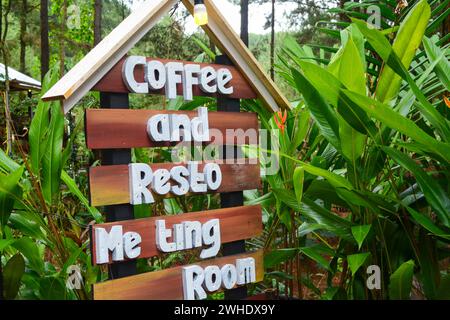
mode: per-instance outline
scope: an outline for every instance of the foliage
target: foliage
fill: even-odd
[[[330,291],[338,298],[361,299],[405,299],[410,297],[411,287],[416,296],[432,299],[440,297],[448,273],[446,269],[440,271],[440,262],[448,260],[449,210],[449,179],[450,149],[448,130],[449,122],[441,107],[447,83],[443,72],[449,65],[446,47],[440,48],[438,34],[430,38],[426,37],[435,26],[432,14],[439,15],[438,7],[431,8],[425,0],[417,1],[397,21],[400,27],[381,30],[370,28],[361,20],[354,18],[352,23],[345,23],[342,31],[333,33],[340,36],[341,44],[337,49],[321,48],[333,52],[329,59],[319,58],[305,46],[301,46],[291,39],[287,41],[280,59],[279,71],[291,85],[297,89],[303,100],[296,107],[292,114],[310,112],[312,120],[308,129],[315,141],[305,141],[306,150],[298,150],[293,154],[282,148],[280,155],[297,169],[278,180],[284,182],[283,192],[273,189],[278,211],[294,209],[296,218],[308,226],[298,228],[305,242],[313,238],[330,249],[330,267],[327,271],[327,287],[323,296],[330,299]],[[367,275],[362,265],[380,265],[382,272],[382,290],[364,290]],[[317,218],[339,218],[342,230]],[[285,185],[289,178],[301,180],[303,187]],[[298,190],[302,190],[303,205],[297,203]],[[370,2],[364,0],[361,4],[348,5],[346,9],[359,7]],[[296,170],[304,170],[309,175],[304,177],[294,174]],[[302,205],[309,207],[308,214],[302,211]],[[302,158],[303,154],[310,155],[312,160]],[[319,257],[306,255],[317,262]],[[351,238],[347,233],[345,228],[351,229]],[[356,13],[349,16],[364,17]],[[385,10],[384,16],[391,17]]]

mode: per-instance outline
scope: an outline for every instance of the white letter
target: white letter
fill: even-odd
[[[177,251],[186,249],[185,248],[184,243],[184,235],[183,224],[175,224],[174,227],[174,241],[176,245],[176,249]]]
[[[185,245],[185,249],[189,249],[201,247],[202,245],[202,227],[201,223],[197,221],[192,221],[194,222],[183,222],[184,229]]]
[[[198,171],[198,162],[188,162],[189,178],[189,180],[191,192],[196,193],[203,193],[207,192],[207,186],[204,182],[204,177]]]
[[[151,182],[153,177],[153,173],[151,169],[148,165],[144,164],[129,164],[129,176],[130,194],[131,204],[136,205],[153,203],[154,199],[150,191],[147,187]],[[144,197],[144,202],[142,198],[142,197]]]
[[[126,86],[130,92],[135,93],[149,93],[148,84],[144,83],[138,83],[134,76],[134,71],[137,65],[146,65],[146,58],[139,56],[129,56],[125,61],[122,68],[122,72],[123,80]]]
[[[217,79],[217,73],[213,67],[209,66],[202,68],[201,72],[200,87],[203,92],[208,93],[216,93],[217,91],[217,86],[215,83],[211,85],[209,84],[213,81]]]
[[[160,251],[165,252],[175,252],[176,250],[176,245],[173,241],[172,243],[167,242],[167,239],[172,236],[172,232],[170,229],[166,229],[165,224],[165,220],[157,220],[156,223],[156,241],[157,247]]]
[[[134,259],[138,257],[141,253],[141,249],[139,246],[142,240],[140,234],[139,234],[135,232],[126,232],[123,237],[124,245],[124,249],[126,257],[130,259]]]
[[[367,287],[370,291],[375,289],[380,290],[381,288],[381,271],[379,266],[377,265],[370,265],[367,269],[366,274],[370,275],[367,279],[366,283]]]
[[[163,141],[170,141],[170,132],[169,119],[169,115],[165,114],[160,114],[150,118],[147,123],[147,132],[152,141],[160,142]]]
[[[171,187],[170,183],[168,183],[170,179],[170,172],[166,169],[159,169],[154,172],[153,176],[153,185],[152,187],[155,192],[160,195],[165,195],[169,193],[171,188]]]
[[[146,64],[145,77],[145,79],[149,86],[152,90],[157,90],[161,89],[165,86],[166,80],[166,71],[165,67],[163,63],[159,61],[151,61]],[[158,75],[158,80],[157,77],[157,73]]]
[[[184,100],[188,101],[192,101],[193,99],[193,91],[192,89],[193,85],[198,85],[199,83],[198,75],[200,72],[200,66],[196,64],[188,64],[184,66],[183,77],[183,88]]]
[[[206,107],[202,107],[198,109],[198,117],[197,117],[193,119],[191,124],[192,136],[193,140],[199,142],[205,142],[210,141],[209,127],[208,110]]]
[[[233,87],[231,86],[228,88],[224,87],[232,80],[233,77],[231,73],[228,69],[223,68],[218,70],[217,75],[217,81],[218,91],[223,94],[229,95],[233,93]]]
[[[203,242],[204,245],[211,245],[211,247],[207,249],[202,250],[199,258],[204,259],[211,257],[213,257],[217,255],[220,249],[221,244],[220,223],[219,219],[214,219],[205,223],[202,228]]]
[[[105,228],[95,228],[96,250],[96,256],[97,264],[104,264],[110,262],[109,255],[109,251],[113,251],[112,256],[113,261],[120,261],[124,260],[123,249],[123,231],[122,226],[113,226],[111,229],[109,235]]]
[[[174,195],[181,196],[187,194],[189,190],[189,183],[186,177],[190,176],[189,175],[189,172],[187,168],[183,166],[176,166],[178,167],[173,167],[170,172],[172,179],[179,185],[173,185],[171,190]]]
[[[221,278],[221,271],[219,267],[217,266],[209,266],[205,268],[204,272],[205,276],[205,280],[204,280],[206,288],[209,292],[213,292],[218,290],[220,288],[222,279]]]
[[[224,265],[221,269],[222,279],[222,284],[225,289],[231,289],[235,287],[237,279],[236,269],[234,265],[230,264],[226,264],[228,265]]]
[[[255,259],[253,258],[248,258],[244,259],[237,259],[236,261],[237,275],[237,284],[240,285],[256,282],[256,278]]]
[[[219,165],[215,163],[209,163],[205,165],[204,170],[205,179],[209,189],[212,190],[218,190],[221,185],[222,181],[222,175],[221,170]]]
[[[168,99],[172,100],[176,99],[177,95],[177,83],[181,83],[182,82],[182,78],[181,74],[176,73],[179,72],[183,72],[183,64],[180,62],[170,62],[166,64],[166,78],[167,76],[166,85],[166,95]]]
[[[181,136],[183,136],[183,141],[192,141],[191,132],[191,122],[188,116],[187,115],[183,115],[171,114],[170,116],[169,114],[170,120],[171,141],[176,142],[182,141],[181,140]],[[183,134],[181,134],[181,131],[183,131]]]
[[[200,266],[194,265],[193,266],[183,267],[182,275],[183,283],[183,287],[184,299],[187,300],[206,299],[207,295],[202,286],[204,279],[204,270]]]

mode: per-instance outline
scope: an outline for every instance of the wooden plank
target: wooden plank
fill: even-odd
[[[156,245],[156,220],[166,220],[166,228],[171,229],[173,225],[188,221],[198,221],[203,224],[212,219],[220,219],[221,243],[227,243],[244,239],[249,239],[260,235],[263,227],[261,206],[256,205],[254,206],[244,206],[232,208],[189,213],[171,216],[161,216],[135,220],[114,222],[112,223],[99,224],[92,226],[92,235],[91,234],[93,265],[97,264],[95,251],[97,247],[96,238],[92,236],[97,228],[104,228],[108,233],[113,226],[122,226],[124,235],[127,232],[136,232],[141,235],[142,241],[140,245],[141,251],[139,258],[150,258],[162,254],[158,249]]]
[[[209,21],[206,25],[202,26],[203,30],[207,33],[208,37],[215,43],[222,53],[226,54],[233,62],[238,69],[251,85],[265,106],[270,110],[275,112],[281,109],[292,109],[290,102],[285,97],[281,91],[274,82],[267,74],[251,52],[243,42],[223,16],[213,1],[205,1],[205,5],[207,9]],[[193,15],[194,5],[194,0],[181,0],[189,12]]]
[[[182,266],[172,268],[154,272],[146,273],[125,278],[94,284],[93,288],[94,300],[183,300],[182,270]],[[221,267],[227,264],[234,264],[237,259],[254,257],[256,264],[256,282],[262,282],[264,277],[263,250],[255,252],[207,260],[195,264],[204,268],[210,265],[216,265]]]
[[[90,194],[91,206],[98,206],[122,204],[126,204],[130,203],[129,181],[129,167],[126,165],[116,165],[114,166],[103,166],[90,168],[89,176]],[[257,189],[261,188],[260,169],[259,163],[255,164],[220,164],[223,179],[221,186],[215,193],[228,192]],[[149,164],[153,171],[160,169],[170,169],[178,165],[173,163],[164,163],[162,164]],[[205,163],[199,163],[199,171],[202,172]],[[153,192],[155,199],[159,197]]]
[[[208,66],[213,67],[216,71],[222,68],[226,68],[230,70],[233,76],[233,78],[230,84],[234,90],[233,94],[229,95],[230,98],[245,99],[254,99],[258,97],[246,80],[235,67],[226,66],[217,64],[198,63],[178,60],[174,60],[154,58],[148,57],[147,61],[153,60],[162,62],[164,64],[171,62],[180,62],[184,64],[193,64],[200,65],[202,68]],[[94,87],[92,90],[97,91],[120,93],[128,93],[130,92],[124,83],[122,73],[122,69],[125,59],[124,57],[119,63],[114,66]],[[202,91],[198,85],[193,85],[193,96],[205,96],[216,97],[218,94],[209,94]],[[139,82],[144,82],[144,70],[143,66],[137,66],[135,70],[135,79]],[[150,94],[165,95],[165,89],[164,88],[160,90],[151,91]],[[179,96],[183,96],[183,88],[182,84],[177,84],[177,91]]]
[[[174,111],[140,110],[114,109],[116,110],[91,109],[86,111],[86,121],[85,125],[87,146],[91,149],[118,149],[148,147],[162,147],[176,144],[155,142],[150,139],[147,132],[147,122],[149,118],[155,115],[164,113],[171,114],[187,114],[191,119],[198,116],[197,111],[188,111],[184,112]],[[210,132],[214,129],[220,131],[226,141],[236,144],[258,144],[259,127],[258,118],[255,113],[221,112],[211,112],[207,114],[209,118]],[[245,132],[250,129],[254,134],[255,138],[250,139],[248,135],[239,134],[234,134],[234,130],[242,129]],[[222,144],[222,141],[212,141],[211,143],[218,144]]]

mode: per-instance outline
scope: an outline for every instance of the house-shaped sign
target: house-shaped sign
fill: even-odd
[[[205,64],[126,55],[134,45],[165,15],[177,4],[178,0],[148,0],[116,28],[43,96],[44,101],[61,100],[66,114],[91,90],[100,91],[104,97],[119,97],[114,107],[101,105],[102,109],[86,110],[86,139],[88,148],[105,152],[101,166],[89,168],[90,203],[94,206],[104,207],[108,223],[94,225],[91,229],[91,242],[92,264],[97,265],[108,264],[110,280],[93,285],[94,299],[205,299],[208,293],[224,290],[228,298],[244,298],[247,284],[258,282],[264,279],[263,252],[245,252],[245,240],[260,235],[262,231],[262,212],[260,206],[243,206],[243,190],[259,189],[261,185],[259,162],[253,158],[242,161],[188,161],[184,163],[131,163],[131,148],[173,147],[179,143],[196,143],[219,146],[253,144],[259,142],[239,138],[239,132],[259,131],[257,114],[239,112],[239,99],[259,98],[271,112],[291,108],[289,103],[220,13],[212,1],[205,1],[209,19],[203,29],[230,62],[219,64]],[[133,220],[133,205],[152,204],[168,197],[188,196],[208,193],[220,193],[222,209]],[[188,101],[198,95],[218,97],[218,112],[210,112],[204,107],[191,111],[130,110],[125,99],[129,93],[165,94],[169,100],[181,95]],[[152,257],[183,251],[198,253],[198,263],[137,275],[134,259]],[[189,12],[193,13],[195,1],[181,0]],[[102,99],[101,103],[108,103],[108,99]],[[221,135],[222,139],[216,139],[216,134]]]

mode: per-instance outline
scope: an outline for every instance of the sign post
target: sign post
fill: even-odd
[[[245,252],[245,240],[262,234],[262,210],[260,206],[244,206],[243,190],[261,189],[260,166],[257,159],[244,159],[241,146],[258,144],[259,126],[257,113],[240,113],[240,99],[259,99],[265,107],[274,112],[290,108],[290,104],[211,1],[205,3],[210,18],[208,24],[201,26],[224,55],[217,58],[216,64],[211,64],[127,55],[139,40],[179,1],[173,0],[156,0],[145,2],[106,37],[41,98],[45,101],[61,100],[66,114],[90,91],[100,91],[100,109],[86,110],[85,124],[87,148],[102,152],[102,165],[89,169],[90,206],[105,207],[106,223],[93,226],[90,233],[92,261],[94,265],[108,265],[109,280],[93,286],[94,299],[206,299],[208,294],[225,290],[225,299],[245,299],[247,295],[247,284],[264,281],[263,251]],[[219,193],[222,209],[134,220],[133,205],[158,203],[167,198]],[[210,160],[209,156],[183,163],[132,163],[131,150],[135,148],[171,148],[180,144],[218,147],[221,157]],[[151,95],[165,95],[169,101],[183,95],[184,101],[191,101],[197,96],[217,98],[218,112],[209,112],[207,105],[195,111],[130,110],[129,105],[129,93]],[[194,264],[137,275],[136,259],[155,257],[189,250],[189,255],[198,255]],[[188,11],[193,13],[194,0],[181,0]],[[219,257],[220,248],[224,256]]]
[[[129,109],[129,94],[110,93],[100,92],[100,107],[107,109]],[[102,151],[102,165],[114,165],[127,164],[131,163],[131,149],[107,149]],[[106,206],[105,209],[106,218],[107,222],[111,222],[134,219],[133,207],[129,204],[122,204],[120,205],[116,205]],[[109,276],[110,279],[115,279],[129,276],[137,273],[136,262],[132,260],[108,266]]]
[[[221,207],[226,208],[240,206],[244,205],[243,192],[238,190],[237,192],[221,193]],[[227,112],[240,112],[240,99],[232,99],[225,96],[219,96],[217,99],[217,110]],[[245,240],[240,240],[228,244],[224,244],[222,254],[226,256],[243,253],[245,252]],[[225,299],[230,300],[239,300],[247,297],[247,289],[245,285],[237,288],[225,291]],[[222,157],[225,161],[231,153],[233,154],[235,159],[238,159],[240,151],[240,146],[230,146],[224,145],[222,152],[223,152]],[[216,63],[226,65],[233,65],[226,55],[216,56]]]

